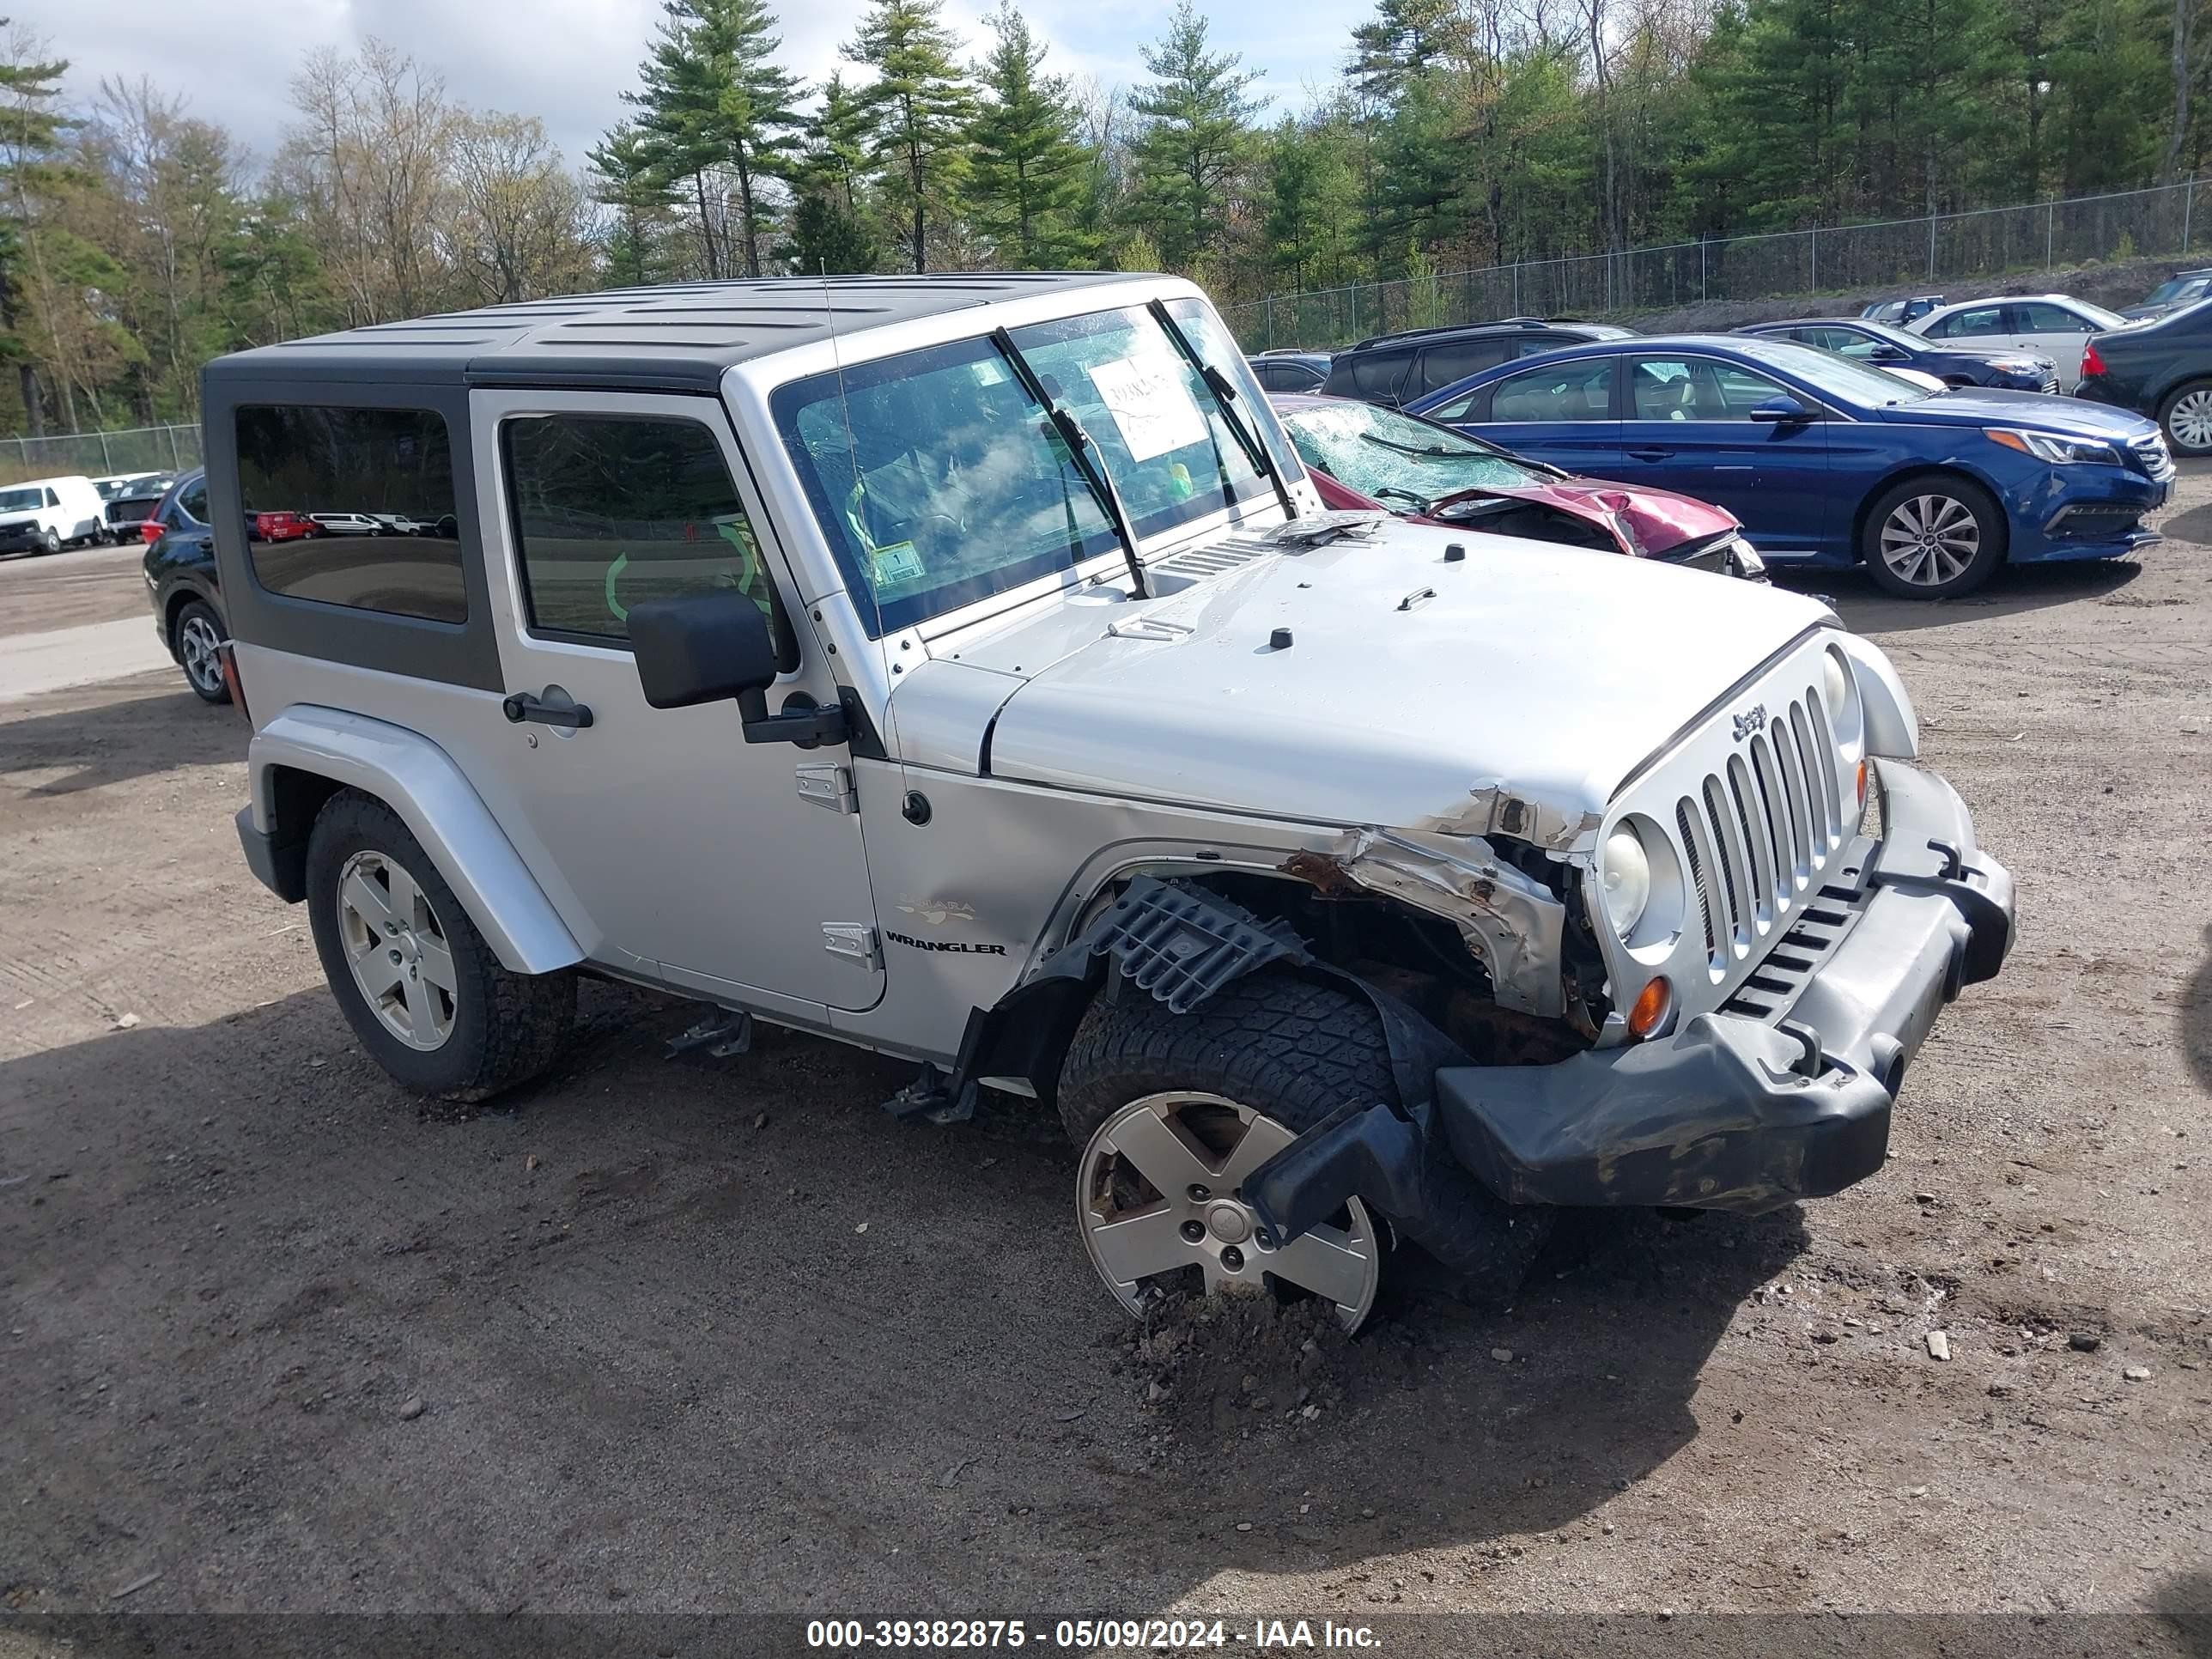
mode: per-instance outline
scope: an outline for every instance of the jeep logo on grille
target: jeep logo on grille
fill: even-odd
[[[1733,717],[1734,739],[1740,742],[1751,734],[1763,729],[1769,720],[1765,706],[1762,702]]]

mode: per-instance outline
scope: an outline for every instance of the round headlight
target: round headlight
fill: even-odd
[[[1823,653],[1823,692],[1831,720],[1840,720],[1855,690],[1848,668],[1834,651]]]
[[[1640,837],[1633,828],[1623,823],[1611,833],[1604,845],[1600,873],[1606,909],[1611,923],[1624,939],[1634,931],[1650,901],[1651,888],[1650,860]]]

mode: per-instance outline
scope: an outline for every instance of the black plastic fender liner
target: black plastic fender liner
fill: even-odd
[[[1120,968],[1123,991],[1142,988],[1176,1012],[1188,1012],[1236,980],[1264,968],[1352,988],[1372,1005],[1384,1032],[1398,1102],[1353,1101],[1262,1164],[1243,1185],[1249,1202],[1277,1239],[1290,1243],[1355,1195],[1387,1215],[1449,1266],[1461,1266],[1447,1240],[1428,1237],[1421,1222],[1431,1212],[1459,1209],[1480,1190],[1431,1131],[1433,1080],[1439,1068],[1471,1064],[1470,1058],[1418,1012],[1358,976],[1321,960],[1286,926],[1267,921],[1200,887],[1138,876],[1110,908],[1042,963],[1036,973],[989,1009],[971,1012],[950,1086],[956,1092],[969,1080],[1002,1077],[1024,1079],[1044,1104],[1055,1103],[1060,1061],[1087,1006],[1099,994],[1104,962]]]

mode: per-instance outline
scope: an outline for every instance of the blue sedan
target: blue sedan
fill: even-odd
[[[1881,586],[1908,598],[1953,598],[1981,586],[2000,563],[2100,558],[2132,552],[2160,539],[2141,520],[2166,500],[2175,468],[2156,424],[2136,415],[2037,393],[1976,388],[1925,392],[1890,374],[1800,344],[1741,337],[1676,336],[1596,342],[1498,366],[1408,404],[1408,412],[1475,432],[1522,454],[1574,472],[1681,491],[1735,511],[1765,562],[1837,567],[1862,562]]]

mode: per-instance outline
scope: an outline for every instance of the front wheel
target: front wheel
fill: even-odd
[[[1241,1289],[1324,1300],[1345,1329],[1355,1329],[1371,1309],[1385,1269],[1382,1218],[1357,1199],[1288,1246],[1268,1238],[1242,1194],[1242,1180],[1280,1148],[1344,1105],[1395,1101],[1394,1073],[1380,1021],[1366,1000],[1335,988],[1264,972],[1231,984],[1194,1011],[1178,1016],[1141,993],[1100,999],[1085,1015],[1063,1062],[1058,1103],[1065,1127],[1079,1148],[1077,1215],[1092,1261],[1119,1303],[1133,1313],[1178,1282],[1213,1291]],[[1466,1278],[1478,1296],[1510,1296],[1548,1233],[1549,1212],[1504,1206],[1441,1159],[1428,1170],[1425,1214],[1394,1224]]]
[[[343,1013],[372,1058],[404,1087],[455,1101],[479,1101],[536,1075],[550,1062],[572,1020],[575,993],[574,975],[523,975],[502,965],[404,823],[385,803],[354,790],[340,790],[322,807],[310,835],[307,862],[308,915],[325,976]]]
[[[63,542],[58,530],[48,528],[44,532],[38,544],[40,553],[49,556],[58,554],[62,550]]]
[[[2167,396],[2160,410],[2160,422],[2173,451],[2193,458],[2212,453],[2212,380],[2199,380],[2183,385]]]
[[[2004,558],[2008,530],[2003,512],[1988,491],[1971,481],[1946,476],[1904,479],[1882,493],[1869,511],[1862,534],[1861,554],[1869,574],[1879,586],[1899,596],[1926,600],[1962,596],[1984,584]]]

